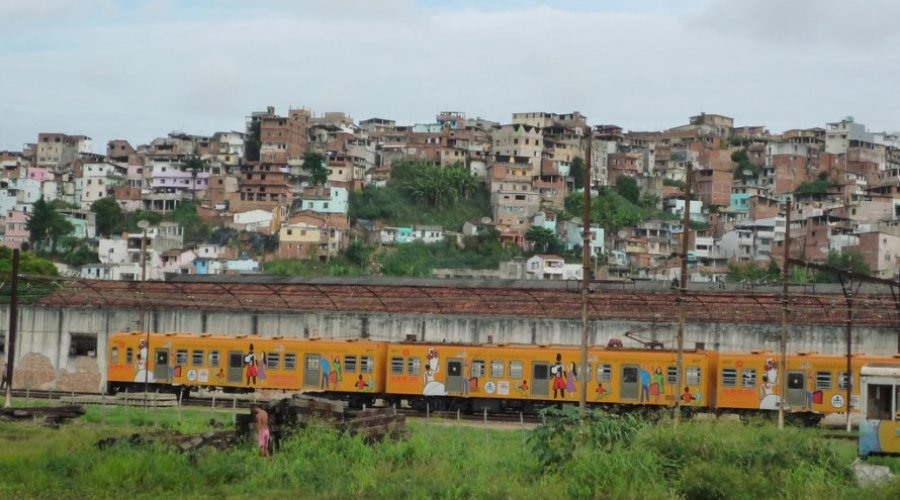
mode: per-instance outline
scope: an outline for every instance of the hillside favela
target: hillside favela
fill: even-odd
[[[583,183],[589,177],[592,205],[590,228],[591,280],[679,281],[687,172],[691,168],[687,281],[700,284],[776,283],[783,265],[787,202],[791,202],[790,255],[814,264],[848,266],[873,277],[895,280],[900,264],[900,134],[871,130],[849,115],[818,127],[771,131],[763,124],[740,124],[739,118],[702,112],[673,127],[652,131],[629,130],[626,124],[596,124],[578,112],[516,112],[507,117],[480,118],[457,111],[438,111],[432,123],[399,123],[387,117],[356,120],[344,112],[316,112],[306,108],[249,111],[244,130],[198,135],[185,131],[170,132],[141,145],[111,137],[100,155],[94,139],[77,131],[41,131],[19,151],[0,151],[0,245],[34,251],[54,264],[63,277],[121,281],[164,280],[175,275],[387,276],[543,280],[582,280]],[[817,273],[798,268],[791,276],[795,282],[815,282]]]

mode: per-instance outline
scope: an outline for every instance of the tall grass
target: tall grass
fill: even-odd
[[[594,414],[587,429],[561,415],[549,415],[547,425],[531,430],[497,430],[435,422],[411,422],[408,440],[367,445],[362,439],[335,431],[327,422],[313,422],[290,438],[268,460],[258,456],[252,443],[244,443],[228,451],[206,449],[191,457],[155,438],[166,432],[201,432],[208,429],[209,411],[160,411],[95,407],[82,419],[53,430],[38,424],[0,422],[0,498],[90,498],[171,496],[205,498],[287,495],[291,497],[346,498],[659,498],[898,498],[900,479],[879,489],[860,489],[853,480],[850,467],[855,455],[852,442],[825,441],[817,431],[791,428],[781,431],[767,425],[685,422],[675,431],[666,419],[656,422]],[[123,438],[103,449],[96,443],[111,436]],[[898,458],[881,458],[881,463],[897,466]],[[222,421],[230,421],[230,413],[216,415]]]

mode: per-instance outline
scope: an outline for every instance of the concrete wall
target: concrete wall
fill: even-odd
[[[219,333],[228,335],[255,334],[263,336],[356,338],[366,336],[374,340],[401,341],[412,335],[420,342],[437,343],[483,342],[540,344],[580,344],[581,320],[490,316],[472,316],[336,313],[332,312],[302,313],[277,313],[205,312],[192,309],[168,309],[147,312],[144,321],[151,331],[170,332]],[[105,357],[108,334],[122,331],[141,331],[141,312],[134,309],[20,307],[19,327],[13,384],[15,388],[83,392],[101,391],[105,385]],[[707,349],[734,351],[765,349],[777,352],[779,348],[780,324],[759,324],[692,323],[685,326],[685,349],[692,349],[698,341],[704,343]],[[589,344],[605,346],[610,338],[620,338],[626,347],[639,347],[638,343],[624,336],[624,332],[644,329],[641,338],[658,340],[668,348],[675,348],[677,323],[656,324],[596,320],[589,325]],[[846,353],[844,325],[822,326],[792,325],[788,350],[840,354]],[[898,331],[891,328],[856,327],[853,331],[853,351],[892,356],[898,350]],[[96,356],[75,356],[70,353],[73,334],[96,335],[97,347]],[[6,333],[9,317],[8,304],[0,307],[0,331]],[[5,367],[8,338],[6,334],[3,360],[0,365]]]

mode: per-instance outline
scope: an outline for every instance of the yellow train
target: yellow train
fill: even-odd
[[[577,403],[583,383],[587,385],[587,401],[592,405],[620,408],[671,407],[677,401],[689,409],[722,412],[753,413],[785,407],[794,416],[816,420],[825,414],[858,408],[860,369],[865,365],[890,361],[896,358],[852,355],[852,374],[846,374],[846,356],[801,353],[788,356],[786,373],[779,373],[779,357],[770,351],[724,352],[697,350],[683,353],[683,374],[678,374],[675,351],[667,350],[590,347],[587,366],[582,366],[579,347],[534,345],[393,343],[361,340],[307,339],[249,336],[232,337],[181,333],[157,334],[125,333],[110,335],[107,364],[108,391],[155,389],[189,391],[200,388],[217,388],[231,393],[258,390],[313,391],[349,402],[352,406],[371,405],[378,398],[389,404],[408,405],[417,408],[531,412],[557,403]],[[847,383],[852,387],[851,401],[846,401]],[[782,377],[786,377],[786,393],[782,395]]]

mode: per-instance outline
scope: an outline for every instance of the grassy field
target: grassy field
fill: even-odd
[[[453,422],[411,421],[409,440],[368,445],[359,439],[336,432],[320,421],[297,433],[268,459],[259,458],[250,442],[226,451],[204,450],[194,459],[154,438],[170,432],[195,433],[210,430],[210,410],[149,410],[115,407],[89,407],[86,416],[54,429],[35,423],[0,422],[0,498],[144,498],[175,495],[187,498],[237,498],[282,495],[305,498],[682,498],[829,498],[900,499],[900,478],[879,489],[860,489],[856,484],[850,467],[855,457],[855,442],[823,439],[819,430],[789,428],[780,432],[769,423],[687,422],[675,430],[665,417],[656,424],[626,417],[599,416],[584,428],[571,425],[571,415],[551,415],[547,425],[535,429],[458,426]],[[108,437],[127,438],[136,434],[144,437],[137,445],[126,439],[102,450],[96,443]],[[882,458],[877,461],[900,472],[900,459]],[[212,417],[229,425],[234,414],[219,411]]]

